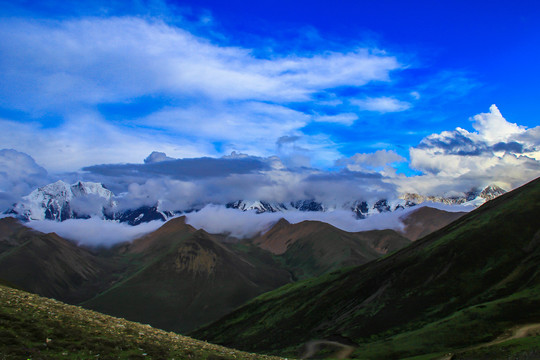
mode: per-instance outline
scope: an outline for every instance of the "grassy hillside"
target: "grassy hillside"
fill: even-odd
[[[226,348],[153,328],[149,326],[123,320],[73,306],[25,292],[0,285],[0,354],[3,359],[160,359],[201,359],[212,360],[243,359],[278,360],[278,358],[247,353]]]
[[[355,357],[377,359],[400,358],[432,353],[441,354],[459,350],[462,357],[468,351],[483,351],[466,348],[492,341],[515,327],[540,322],[540,206],[540,179],[535,181],[493,200],[442,229],[389,256],[356,268],[340,271],[286,286],[261,296],[217,322],[193,333],[195,337],[252,351],[298,355],[307,341],[314,339],[328,339],[355,346]],[[535,345],[522,351],[538,351],[538,337],[529,340]]]

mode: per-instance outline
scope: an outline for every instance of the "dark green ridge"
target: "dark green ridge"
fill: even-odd
[[[385,359],[452,351],[491,341],[514,326],[540,322],[540,180],[536,179],[520,188],[494,199],[442,229],[423,238],[396,253],[353,269],[339,271],[320,277],[288,285],[259,297],[218,321],[192,333],[194,337],[246,350],[278,354],[299,354],[303,344],[312,339],[329,339],[356,346],[355,357],[362,358]]]

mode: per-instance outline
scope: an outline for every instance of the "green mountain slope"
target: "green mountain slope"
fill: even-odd
[[[305,221],[295,224],[291,224],[284,219],[280,219],[269,231],[253,240],[254,244],[276,255],[285,267],[290,270],[296,279],[303,279],[324,274],[330,271],[345,267],[349,267],[364,264],[385,254],[402,248],[411,242],[393,230],[377,230],[352,233],[341,230],[329,224],[316,221]]]
[[[196,230],[185,224],[185,218],[178,218],[170,221],[157,231],[118,249],[133,264],[138,264],[136,270],[109,289],[83,304],[86,307],[102,312],[149,324],[164,329],[183,332],[217,319],[256,296],[290,282],[290,273],[279,268],[271,259],[266,263],[259,258],[255,258],[248,253],[236,250],[218,241],[211,235],[202,230]]]
[[[416,355],[454,351],[494,340],[513,327],[540,322],[540,179],[526,185],[491,201],[440,230],[429,235],[394,254],[353,269],[339,271],[320,277],[289,285],[263,295],[215,323],[192,333],[195,337],[252,351],[297,355],[304,343],[312,339],[329,339],[355,345],[355,357],[376,359],[399,358]]]
[[[0,285],[0,354],[3,359],[164,359],[202,359],[211,360],[244,359],[278,360],[278,358],[246,353],[199,341],[173,333],[163,331],[144,325],[104,315],[25,292]]]

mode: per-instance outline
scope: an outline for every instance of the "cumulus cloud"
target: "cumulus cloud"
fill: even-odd
[[[152,163],[166,161],[170,160],[174,160],[176,159],[167,156],[166,153],[162,152],[153,151],[148,157],[144,159],[144,163]]]
[[[412,106],[410,103],[396,99],[397,98],[383,96],[385,97],[369,97],[362,99],[351,100],[351,104],[358,106],[362,110],[372,111],[377,112],[383,113],[394,112],[399,112],[407,110]]]
[[[492,145],[496,143],[508,142],[508,140],[516,137],[516,135],[524,133],[527,130],[522,126],[518,126],[517,124],[508,122],[502,115],[500,111],[495,104],[491,105],[488,113],[483,113],[473,116],[473,128],[478,131],[478,136],[488,144]]]
[[[461,128],[430,135],[423,139],[419,145],[410,149],[410,166],[421,171],[425,174],[412,178],[400,178],[396,180],[402,190],[415,192],[434,193],[452,189],[465,191],[495,183],[506,189],[512,189],[540,175],[540,149],[538,137],[540,127],[529,129],[507,121],[496,106],[492,105],[489,113],[483,113],[472,117],[473,127],[478,132],[470,132]]]
[[[25,195],[32,191],[36,187],[47,184],[48,180],[48,174],[46,170],[35,162],[32,157],[24,153],[11,149],[2,149],[0,152],[0,209],[7,208],[17,201],[20,196]]]
[[[54,232],[60,236],[73,241],[81,245],[96,246],[111,246],[118,243],[129,241],[156,230],[164,223],[160,221],[155,221],[141,224],[137,226],[131,226],[126,224],[94,218],[84,220],[78,219],[72,219],[61,222],[44,220],[45,221],[31,221],[24,224],[40,232],[49,233]]]

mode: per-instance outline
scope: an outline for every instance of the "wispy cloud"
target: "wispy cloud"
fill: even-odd
[[[225,144],[227,151],[235,150],[256,155],[267,155],[273,151],[276,139],[296,133],[313,121],[351,125],[358,117],[353,113],[333,108],[330,114],[323,107],[316,117],[303,108],[314,107],[320,98],[334,98],[334,88],[362,87],[374,82],[390,82],[392,73],[405,68],[396,57],[374,49],[350,48],[341,52],[325,51],[309,54],[272,54],[266,57],[255,56],[253,49],[223,45],[192,33],[186,29],[151,17],[89,17],[60,20],[27,20],[19,18],[4,19],[0,25],[0,50],[3,55],[0,61],[0,104],[7,108],[20,110],[35,121],[26,124],[6,119],[2,122],[12,129],[13,139],[3,138],[4,147],[15,143],[53,170],[74,170],[90,163],[86,157],[104,162],[92,149],[95,142],[111,156],[109,162],[119,161],[116,155],[122,153],[124,161],[131,161],[157,149],[181,157],[223,154],[223,150],[214,148],[216,143]],[[109,105],[126,108],[146,101],[152,104],[140,115],[122,115],[122,121],[111,121],[108,117],[112,114]],[[44,134],[34,142],[26,134]],[[42,152],[55,155],[46,160]]]
[[[392,97],[385,97],[378,97],[374,98],[370,97],[362,99],[351,100],[351,104],[358,106],[362,110],[373,111],[382,113],[395,112],[399,112],[407,110],[413,106],[408,102],[402,101]]]

